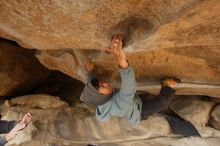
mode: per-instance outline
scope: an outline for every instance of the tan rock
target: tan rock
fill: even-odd
[[[31,141],[24,143],[17,141],[16,142],[23,146],[53,145],[61,146],[65,145],[70,146],[84,146],[90,143],[101,145],[135,145],[152,144],[152,146],[156,144],[168,146],[169,145],[175,145],[179,144],[183,145],[187,143],[193,145],[200,146],[207,145],[207,146],[211,145],[216,146],[219,141],[220,132],[212,128],[208,127],[197,126],[203,138],[182,138],[178,136],[172,134],[168,123],[164,117],[160,115],[156,115],[152,116],[147,120],[141,121],[139,125],[135,126],[130,125],[126,120],[115,118],[113,118],[106,122],[101,122],[97,120],[94,116],[89,113],[82,113],[80,107],[73,108],[51,109],[36,109],[13,107],[11,112],[10,110],[7,115],[14,119],[19,119],[23,116],[13,113],[21,113],[30,112],[34,115],[33,120],[33,125],[37,127],[37,131]]]
[[[5,106],[11,106],[10,103],[10,101],[9,100],[5,100],[3,104]]]
[[[52,70],[59,70],[64,73],[72,77],[72,78],[76,78],[77,80],[84,81],[85,83],[86,79],[85,60],[85,56],[78,51],[68,50],[58,50],[56,51],[39,51],[36,53],[36,57],[38,58],[40,62],[48,68]],[[83,62],[81,61],[84,60]]]
[[[1,116],[4,116],[10,109],[10,107],[5,105],[0,105],[0,112]]]
[[[34,138],[35,139],[31,141],[38,142],[48,144],[52,144],[56,143],[58,145],[75,145],[80,144],[85,145],[91,142],[92,143],[118,142],[134,140],[140,140],[160,136],[170,135],[170,128],[168,123],[164,117],[158,116],[150,117],[147,121],[142,121],[139,125],[135,127],[129,124],[126,120],[114,118],[106,122],[101,122],[96,119],[93,115],[82,113],[80,107],[74,108],[50,109],[38,109],[22,108],[14,107],[12,110],[21,113],[28,112],[32,113],[34,121],[33,122],[34,126],[36,126],[38,131]],[[25,145],[31,144],[31,142],[29,142]],[[18,115],[15,119],[19,119]]]
[[[205,126],[208,122],[209,118],[209,114],[211,110],[214,105],[214,103],[207,101],[201,100],[196,97],[189,97],[185,96],[187,97],[182,97],[177,99],[173,101],[169,107],[170,107],[172,111],[173,111],[177,114],[182,118],[188,121],[189,121],[194,124],[201,125]]]
[[[184,138],[170,138],[162,137],[160,138],[156,138],[147,140],[135,141],[131,141],[118,143],[110,144],[102,144],[99,146],[147,146],[145,145],[150,146],[184,146],[188,145],[193,146],[218,146],[220,143],[220,142],[219,138],[200,138],[196,137]]]
[[[18,94],[23,94],[28,91],[29,91],[34,88],[40,83],[49,75],[50,71],[41,65],[38,60],[34,57],[34,51],[29,50],[25,50],[24,48],[18,46],[16,43],[2,39],[0,39],[0,70],[0,81],[1,79],[0,88],[0,96],[4,96],[6,95],[8,96]]]
[[[220,131],[214,128],[209,126],[209,125],[204,126],[198,125],[194,125],[197,130],[201,136],[202,137],[206,138],[213,137],[220,137]]]
[[[214,108],[211,113],[210,116],[210,124],[215,128],[219,130],[220,130],[220,105],[218,105],[215,107]]]
[[[34,95],[27,95],[18,97],[11,99],[10,104],[11,102],[11,106],[19,105],[20,106],[25,106],[33,108],[40,108],[44,109],[51,108],[56,108],[67,107],[68,105],[69,104],[62,100],[58,97],[42,94],[36,94]]]
[[[184,146],[188,145],[197,146],[219,146],[220,141],[219,138],[200,138],[194,137],[188,138],[175,138],[159,137],[157,138],[147,139],[143,140],[118,142],[114,143],[110,143],[96,144],[99,146],[147,146],[145,145],[150,146]],[[38,141],[32,140],[32,141],[25,144],[17,145],[20,146],[35,146],[44,145],[45,143]],[[85,146],[88,144],[82,144],[78,143],[68,144],[65,143],[65,146]],[[50,143],[47,145],[51,145],[62,146],[64,145],[60,142],[61,143],[53,142],[55,143]],[[89,143],[94,145],[97,143]]]
[[[137,39],[146,42],[147,39],[154,38],[154,32],[157,28],[174,21],[180,22],[183,25],[172,25],[172,27],[166,25],[166,29],[159,30],[162,35],[156,37],[156,40],[167,39],[172,39],[173,37],[172,33],[165,33],[170,31],[179,32],[183,29],[188,29],[192,26],[195,26],[199,23],[205,24],[210,23],[216,19],[210,17],[209,22],[204,21],[210,16],[218,16],[218,8],[219,4],[217,0],[199,2],[195,0],[180,1],[169,1],[164,3],[156,1],[148,0],[119,1],[116,9],[114,1],[97,1],[90,2],[78,0],[74,1],[66,1],[62,2],[58,0],[54,0],[52,3],[48,2],[40,2],[36,1],[22,2],[2,0],[1,3],[1,11],[0,15],[1,25],[1,29],[8,34],[35,48],[38,48],[46,50],[50,49],[71,48],[79,48],[84,49],[88,48],[101,49],[109,42],[109,34],[111,34],[111,29],[115,27],[120,23],[125,22],[124,26],[126,33],[130,33],[131,37],[137,33],[134,32],[147,23],[141,23],[138,25],[139,20],[143,20],[149,23],[149,27],[144,33],[145,38]],[[181,38],[184,38],[188,36],[195,36],[199,32],[197,27],[192,35],[183,33],[182,34]],[[167,40],[165,44],[173,44],[172,40]],[[218,31],[215,29],[208,34],[213,34]],[[125,20],[130,20],[131,17],[136,17],[127,23]],[[207,13],[210,7],[214,11]],[[203,43],[210,41],[203,39]],[[178,39],[179,44],[183,39]],[[217,38],[211,42],[218,41]],[[194,11],[200,11],[197,13]]]
[[[130,63],[135,69],[138,90],[154,94],[158,94],[160,87],[159,79],[171,76],[181,78],[183,83],[176,87],[178,95],[206,95],[220,98],[220,65],[219,32],[220,0],[186,0],[182,1],[176,0],[159,1],[155,0],[126,0],[114,1],[108,0],[104,1],[96,0],[90,1],[84,0],[64,1],[60,0],[46,1],[16,1],[0,0],[0,36],[17,42],[25,48],[35,48],[40,51],[35,55],[43,65],[52,70],[58,70],[82,82],[86,83],[86,72],[84,64],[87,57],[92,59],[96,65],[94,73],[98,78],[111,81],[112,87],[119,87],[120,79],[116,63],[113,57],[102,49],[108,46],[112,34],[122,31],[125,35],[126,44],[124,48]],[[142,121],[138,127],[132,127],[124,120],[114,118],[107,122],[101,123],[92,116],[93,111],[85,107],[78,106],[74,108],[44,109],[28,109],[34,113],[36,119],[35,124],[39,131],[35,139],[19,145],[37,146],[42,145],[63,145],[67,146],[78,145],[85,145],[91,142],[107,145],[191,145],[199,146],[208,145],[219,145],[219,138],[206,139],[198,138],[185,138],[181,139],[173,138],[168,139],[164,138],[157,139],[157,137],[169,135],[170,130],[166,120],[161,117],[152,117],[146,121]],[[16,93],[11,90],[24,91],[17,87],[31,87],[38,84],[34,81],[43,81],[43,75],[35,74],[40,72],[36,64],[29,64],[23,68],[14,65],[12,54],[18,51],[8,54],[12,59],[5,59],[9,66],[3,64],[0,73],[0,90],[1,96]],[[190,100],[176,101],[174,110],[184,118],[196,124],[203,125],[207,123],[209,113],[213,105],[211,102],[188,99]],[[27,105],[35,108],[62,107],[66,104],[53,97],[46,95],[37,95],[33,98],[24,96],[13,104]],[[204,136],[219,137],[218,132],[201,126],[199,132]],[[30,72],[34,79],[31,86],[28,73],[32,66],[34,71]],[[16,107],[12,107],[13,110],[28,110]],[[6,53],[2,52],[0,58],[4,58]],[[156,138],[146,142],[147,138]],[[18,62],[23,59],[19,57]]]
[[[112,34],[121,31],[125,34],[126,45],[124,49],[128,56],[130,63],[135,69],[138,87],[147,87],[150,85],[158,85],[161,78],[173,76],[181,78],[183,82],[191,86],[180,86],[179,90],[176,94],[183,95],[205,95],[219,97],[220,70],[219,29],[219,13],[220,2],[217,0],[204,0],[206,1],[190,0],[181,1],[177,0],[171,0],[164,2],[153,0],[131,0],[127,1],[123,0],[117,2],[117,7],[115,7],[115,1],[103,1],[95,0],[91,3],[84,0],[66,1],[55,0],[51,2],[32,1],[22,2],[2,0],[0,3],[0,36],[14,40],[26,48],[35,48],[39,50],[43,50],[36,55],[42,64],[48,68],[58,70],[68,75],[85,83],[86,81],[86,73],[84,65],[86,58],[90,58],[97,64],[96,73],[98,77],[111,81],[115,88],[119,82],[119,76],[117,70],[117,66],[112,56],[106,53],[103,48],[108,46]],[[197,85],[207,85],[207,87],[198,88]],[[156,92],[152,88],[149,93]],[[53,52],[44,51],[49,50]]]

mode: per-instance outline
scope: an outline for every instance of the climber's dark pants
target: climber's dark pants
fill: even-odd
[[[151,100],[146,101],[142,100],[142,107],[141,120],[144,120],[148,118],[148,116],[149,116],[162,111],[166,109],[169,105],[175,93],[175,90],[172,88],[168,86],[163,86],[160,91],[159,95],[155,98]]]

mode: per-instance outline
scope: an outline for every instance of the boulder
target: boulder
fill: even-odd
[[[55,0],[51,2],[31,1],[26,2],[1,0],[0,5],[0,36],[16,41],[25,48],[35,48],[39,50],[36,55],[40,62],[49,69],[58,70],[68,75],[85,83],[86,81],[86,73],[84,64],[87,57],[92,59],[97,66],[95,72],[98,77],[111,81],[115,88],[120,83],[117,65],[112,56],[102,49],[109,46],[111,36],[120,31],[124,33],[126,43],[124,49],[127,55],[128,60],[135,70],[138,87],[148,88],[148,92],[158,94],[159,90],[154,91],[154,85],[159,85],[160,78],[169,77],[177,77],[182,79],[185,84],[180,86],[176,94],[183,95],[205,95],[219,97],[220,70],[219,29],[219,10],[220,2],[217,0],[206,0],[202,1],[194,0],[187,0],[183,1],[175,0],[162,1],[152,0],[126,0],[117,1],[117,7],[115,7],[115,1],[102,1],[96,0],[89,2],[85,0],[65,1]]]
[[[220,130],[220,105],[218,105],[214,107],[210,115],[210,124],[215,128],[219,130]]]
[[[169,107],[170,107],[170,109],[182,118],[194,124],[201,125],[205,126],[208,122],[209,118],[209,114],[211,110],[214,105],[215,104],[209,101],[202,100],[195,96],[195,97],[184,96],[184,97],[179,98],[173,101]]]
[[[51,108],[58,108],[67,107],[68,105],[69,104],[62,100],[58,97],[42,94],[34,94],[32,95],[27,95],[14,98],[10,100],[10,105],[13,106],[17,106],[15,105],[22,106],[26,106],[32,108],[40,108],[44,109]]]
[[[167,121],[162,115],[155,115],[150,117],[146,120],[141,121],[138,126],[133,126],[129,124],[126,120],[118,118],[112,118],[106,122],[102,122],[98,121],[94,115],[89,112],[85,112],[85,106],[80,106],[76,107],[72,107],[51,109],[39,109],[24,107],[12,107],[8,113],[3,118],[9,120],[17,119],[15,120],[21,119],[23,114],[27,112],[32,113],[33,117],[33,121],[30,127],[34,126],[36,131],[26,136],[32,136],[31,141],[27,141],[25,142],[21,139],[17,139],[16,142],[19,146],[36,146],[43,145],[70,146],[75,145],[84,146],[90,143],[101,145],[125,145],[123,146],[132,145],[145,145],[149,143],[149,145],[157,144],[166,146],[170,144],[175,146],[180,143],[183,145],[187,143],[198,146],[209,145],[218,146],[216,145],[219,141],[220,133],[219,131],[209,127],[199,126],[196,127],[201,134],[201,138],[196,138],[191,137],[185,138],[172,134],[171,130]]]
[[[10,114],[13,119],[19,119],[22,117],[11,113],[23,113],[28,112],[32,113],[33,117],[33,125],[37,128],[37,132],[32,140],[26,143],[22,143],[24,146],[36,145],[40,143],[49,144],[57,144],[58,146],[65,145],[75,145],[80,144],[85,145],[89,143],[106,143],[113,142],[113,143],[125,141],[139,140],[151,138],[161,136],[166,136],[172,133],[168,123],[164,117],[158,115],[151,117],[147,120],[143,121],[137,126],[132,126],[125,120],[117,118],[113,118],[106,122],[101,122],[97,120],[95,116],[90,113],[86,112],[82,112],[82,108],[78,107],[74,108],[70,107],[69,108],[43,109],[36,109],[24,107],[12,107],[11,110],[5,117],[5,119],[10,119],[6,116]]]
[[[138,91],[147,92],[151,94],[158,95],[160,88],[160,79],[167,77],[179,77],[183,82],[175,87],[177,95],[205,95],[220,98],[220,51],[219,46],[220,34],[219,12],[220,0],[164,0],[160,1],[156,0],[96,0],[90,1],[84,0],[64,1],[60,0],[46,1],[38,1],[0,0],[0,36],[15,41],[23,47],[3,44],[0,50],[0,96],[21,95],[30,91],[45,79],[49,71],[42,66],[52,70],[57,70],[84,83],[88,82],[85,66],[86,59],[91,59],[95,64],[94,75],[101,80],[107,80],[115,88],[120,87],[120,77],[116,60],[104,48],[109,46],[110,39],[114,33],[122,32],[125,37],[125,45],[124,50],[130,65],[134,68]],[[11,110],[21,113],[29,111],[34,115],[35,120],[33,124],[38,130],[34,139],[25,142],[20,139],[19,145],[26,146],[37,146],[41,145],[58,146],[86,145],[90,143],[96,143],[100,145],[178,145],[193,145],[197,146],[212,145],[219,145],[219,135],[218,131],[205,126],[208,122],[210,112],[213,106],[211,102],[192,98],[178,99],[172,103],[171,109],[181,117],[191,122],[197,126],[201,135],[209,138],[182,138],[170,137],[171,131],[165,118],[154,116],[134,127],[130,125],[124,119],[113,118],[106,122],[99,122],[94,116],[94,110],[79,104],[78,100],[69,98],[79,96],[70,96],[64,89],[62,95],[67,95],[69,100],[76,107],[67,107],[67,103],[63,102],[57,97],[43,94],[22,96],[11,100]],[[53,84],[50,89],[46,86],[35,90],[35,94],[46,90],[51,93],[62,90],[62,87]],[[217,116],[213,116],[212,125],[218,126]],[[68,85],[68,89],[80,91],[79,87],[73,88]],[[27,50],[34,48],[38,51]],[[37,59],[32,56],[36,55]]]
[[[160,138],[156,138],[147,140],[135,141],[131,141],[116,143],[110,144],[112,143],[107,143],[99,145],[100,146],[138,146],[157,146],[184,146],[188,145],[193,146],[218,146],[220,142],[219,138],[200,138],[196,137],[184,138],[172,138],[162,137]]]

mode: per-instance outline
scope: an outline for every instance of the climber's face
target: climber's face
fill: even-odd
[[[93,79],[91,82],[92,85],[96,88],[99,93],[103,95],[107,95],[111,94],[113,90],[112,89],[111,85],[107,82],[103,81],[99,81],[98,79]]]
[[[98,92],[103,95],[108,95],[112,93],[112,89],[111,85],[107,82],[99,82],[99,85]]]

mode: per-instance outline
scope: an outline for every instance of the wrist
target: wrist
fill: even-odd
[[[125,69],[129,67],[129,64],[127,60],[125,59],[126,60],[122,60],[118,61],[118,64],[120,68]]]
[[[9,139],[9,135],[7,133],[4,137],[5,141],[9,142],[7,141],[11,140]]]
[[[127,59],[125,55],[121,55],[116,57],[118,63],[122,62],[126,62],[127,60]]]

